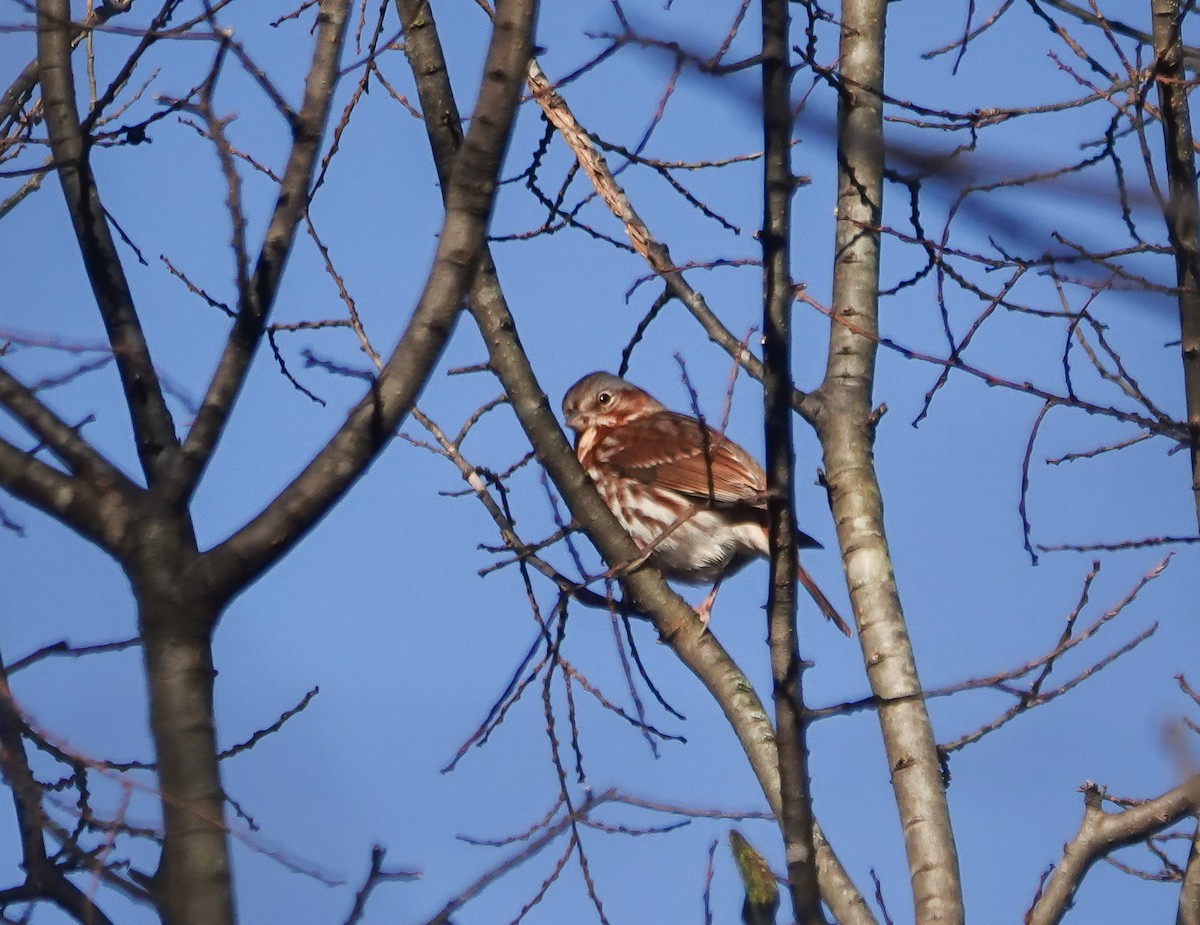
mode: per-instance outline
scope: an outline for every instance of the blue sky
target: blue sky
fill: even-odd
[[[222,744],[239,743],[319,685],[313,704],[252,752],[226,762],[226,788],[259,826],[237,843],[237,893],[243,921],[341,922],[376,841],[389,847],[388,863],[422,870],[422,880],[378,889],[365,922],[420,922],[510,850],[469,846],[455,836],[500,837],[521,832],[550,809],[557,791],[537,684],[489,742],[448,775],[439,772],[483,717],[536,634],[519,576],[512,568],[481,578],[496,531],[474,499],[442,497],[462,484],[447,461],[398,439],[312,535],[233,604],[216,632],[218,720]],[[935,687],[1017,666],[1052,648],[1077,598],[1091,555],[1047,553],[1035,568],[1022,547],[1019,468],[1040,401],[955,374],[919,428],[910,426],[940,369],[882,351],[876,401],[887,405],[876,450],[895,567],[924,683]],[[1121,796],[1153,797],[1191,768],[1167,743],[1167,731],[1189,709],[1172,676],[1196,671],[1195,548],[1179,547],[1170,566],[1110,628],[1064,663],[1063,678],[1158,621],[1157,635],[1077,690],[954,756],[949,793],[971,921],[1016,921],[1081,817],[1080,784],[1094,779]],[[94,160],[107,206],[148,259],[145,268],[123,252],[158,366],[194,401],[202,394],[227,327],[224,317],[189,295],[157,259],[162,253],[218,298],[232,299],[232,263],[217,160],[192,129],[170,118],[151,130],[152,144],[97,152]],[[442,209],[422,127],[375,86],[356,112],[312,214],[379,350],[391,350],[424,280]],[[658,288],[625,293],[647,270],[639,258],[570,230],[493,250],[524,343],[552,403],[584,372],[612,368]],[[329,403],[321,408],[290,387],[265,348],[194,508],[202,546],[216,543],[266,504],[338,426],[359,385],[303,366],[302,349],[363,369],[369,364],[347,331],[289,334],[280,339],[294,374]],[[1095,460],[1048,468],[1040,460],[1134,435],[1127,426],[1057,409],[1036,443],[1029,500],[1034,542],[1089,542],[1196,532],[1186,459],[1160,438]],[[760,811],[764,802],[732,735],[697,683],[640,624],[634,631],[650,675],[687,722],[649,706],[651,722],[689,741],[665,744],[656,760],[639,735],[578,690],[580,734],[590,785],[684,806]],[[1028,10],[1016,8],[974,44],[953,77],[951,57],[919,58],[962,32],[965,9],[937,17],[913,0],[889,6],[888,92],[941,110],[1043,104],[1079,96],[1079,85],[1047,53],[1070,54]],[[116,564],[61,527],[5,497],[3,506],[28,535],[0,534],[0,645],[7,662],[63,637],[82,644],[133,635],[136,616]],[[816,812],[852,876],[868,894],[874,869],[894,920],[909,921],[907,872],[875,717],[864,714],[820,721],[811,734]],[[701,822],[653,837],[587,832],[585,846],[609,921],[699,921],[708,845],[717,838],[714,921],[737,922],[741,898],[724,843],[730,822]],[[91,342],[103,339],[55,183],[50,182],[0,223],[0,261],[9,284],[0,329]],[[45,662],[13,677],[15,694],[39,726],[86,755],[149,759],[139,653]],[[632,201],[678,261],[757,256],[758,167],[753,163],[679,178],[742,232],[736,236],[705,220],[648,170],[621,174]],[[1037,254],[1051,229],[1102,247],[1124,245],[1110,171],[1096,170],[1083,193],[1057,184],[986,199],[990,208],[955,218],[954,241],[982,252],[991,234]],[[646,153],[667,159],[722,157],[758,150],[754,71],[719,82],[686,70]],[[799,123],[794,170],[813,179],[796,193],[794,274],[817,300],[828,300],[833,221],[832,92],[819,86]],[[634,146],[656,110],[671,64],[658,54],[628,47],[563,92],[583,124],[611,141]],[[1093,306],[1140,382],[1174,417],[1183,415],[1174,308],[1163,295],[1107,292]],[[672,304],[636,351],[628,376],[674,408],[689,406],[673,354],[682,354],[707,415],[720,416],[729,360]],[[1078,159],[1080,142],[1100,136],[1111,111],[1098,106],[1083,113],[1034,116],[987,131],[965,172],[980,178]],[[973,364],[1010,380],[1060,386],[1063,323],[997,312],[968,355]],[[766,697],[765,567],[754,565],[724,586],[711,627]],[[265,27],[290,6],[273,0],[227,10],[234,32],[291,100],[299,95],[309,20]],[[1075,922],[1163,921],[1172,914],[1177,890],[1097,866],[1078,895]],[[594,56],[617,25],[607,3],[546,4],[537,35],[552,80]],[[823,706],[867,693],[860,650],[807,611],[801,623],[810,703]],[[112,369],[47,395],[64,418],[97,417],[83,432],[132,473],[136,464]],[[488,376],[446,377],[443,371],[485,358],[469,318],[463,320],[420,406],[450,431],[499,389]],[[288,140],[279,119],[246,77],[230,68],[218,94],[235,144],[278,167]],[[797,427],[800,524],[828,546],[805,561],[835,602],[847,607],[830,518],[814,476],[821,460],[814,435]],[[607,615],[572,607],[564,655],[614,702],[630,707]],[[629,10],[638,29],[702,50],[718,44],[737,4],[679,0]],[[314,246],[301,235],[274,315],[280,323],[345,315]],[[434,3],[464,112],[479,72],[487,22],[472,2]],[[758,322],[761,282],[755,268],[695,270],[688,277],[738,336]],[[912,348],[944,355],[945,343],[930,281],[883,301],[884,334]],[[455,916],[460,925],[511,921],[551,870],[560,849],[550,848]],[[211,58],[208,44],[175,42],[150,57],[163,70],[128,120],[194,85]],[[1168,551],[1151,548],[1105,556],[1085,618],[1114,606]],[[501,470],[526,450],[515,421],[502,408],[485,419],[463,447],[473,463]],[[969,731],[1009,706],[1003,695],[975,692],[930,704],[939,742]],[[582,922],[596,919],[573,861],[530,920]],[[824,368],[825,318],[796,306],[796,382],[815,387]],[[524,537],[553,530],[546,496],[532,467],[513,478],[512,502]],[[519,183],[503,188],[493,226],[498,235],[537,227],[544,212]],[[759,392],[740,379],[728,433],[760,454]],[[504,174],[523,171],[543,130],[533,107],[523,108]],[[29,380],[71,367],[69,355],[14,349],[5,365]],[[274,197],[270,182],[245,172],[250,241],[257,241]],[[1074,353],[1081,391],[1104,405],[1126,402]],[[921,258],[890,239],[885,245],[884,282],[910,275]],[[32,55],[32,34],[0,33],[5,77]],[[960,337],[983,305],[949,288],[950,326]],[[778,838],[769,823],[737,824],[781,871]],[[0,871],[17,876],[9,806],[0,801]],[[1027,304],[1057,308],[1053,286],[1032,272],[1017,293]],[[962,139],[889,126],[889,139],[947,150]],[[351,883],[336,889],[289,871],[277,853]],[[416,100],[402,54],[382,59],[387,80]],[[105,38],[98,67],[111,75],[131,39]],[[669,820],[613,807],[601,819],[641,827]],[[621,227],[595,202],[580,217],[618,239]],[[903,227],[909,204],[891,186],[884,223]],[[556,141],[543,170],[551,190],[569,162]],[[1147,238],[1162,241],[1161,221],[1143,199],[1137,213]],[[926,229],[941,229],[948,199],[927,200]],[[123,922],[151,920],[108,895],[105,907]],[[130,818],[152,823],[154,800],[136,792]],[[752,53],[757,27],[751,16],[730,57]],[[1141,5],[1114,3],[1109,13],[1145,27]],[[1094,55],[1112,65],[1106,41],[1077,27]],[[1140,264],[1156,281],[1170,281],[1168,257]],[[138,4],[121,25],[144,25],[151,10]],[[836,48],[826,27],[819,57],[829,64]],[[116,805],[118,789],[97,779],[94,789]],[[0,22],[29,22],[14,2]],[[555,594],[543,583],[536,594],[548,611]],[[150,854],[122,844],[144,866]]]

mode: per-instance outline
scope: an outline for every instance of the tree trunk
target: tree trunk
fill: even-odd
[[[141,530],[142,542],[129,571],[137,604],[149,696],[150,724],[155,746],[164,835],[163,852],[153,891],[166,925],[231,925],[235,920],[227,827],[224,817],[225,798],[220,779],[213,701],[215,675],[211,646],[212,632],[224,604],[202,593],[199,582],[188,581],[189,568],[196,560],[190,537],[178,537],[179,531],[165,521],[157,528],[152,525]]]

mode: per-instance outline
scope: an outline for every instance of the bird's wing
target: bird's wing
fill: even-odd
[[[622,475],[688,496],[699,504],[749,504],[755,507],[765,506],[766,477],[757,462],[737,444],[696,420],[683,415],[665,411],[628,422],[616,429],[601,449],[603,461]]]
[[[600,441],[596,454],[599,462],[626,477],[680,493],[699,506],[737,507],[745,518],[766,524],[766,476],[758,463],[738,444],[707,427],[703,429],[696,419],[673,412],[663,411],[621,424]],[[822,548],[822,543],[798,529],[796,536],[798,548]]]

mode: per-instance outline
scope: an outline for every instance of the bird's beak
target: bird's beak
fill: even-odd
[[[571,429],[578,432],[584,429],[580,414],[576,411],[572,411],[564,413],[564,419],[567,426]]]

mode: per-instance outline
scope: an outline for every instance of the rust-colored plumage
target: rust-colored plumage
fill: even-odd
[[[714,583],[713,590],[697,610],[706,623],[720,582],[755,558],[768,556],[765,472],[742,447],[695,418],[668,410],[645,391],[610,373],[594,372],[577,382],[564,396],[563,411],[567,425],[577,433],[576,453],[609,507],[640,548],[652,550],[650,559],[669,578],[696,584]],[[849,628],[802,567],[798,568],[798,578],[826,616],[849,636]],[[800,549],[821,546],[805,533],[796,534]]]

